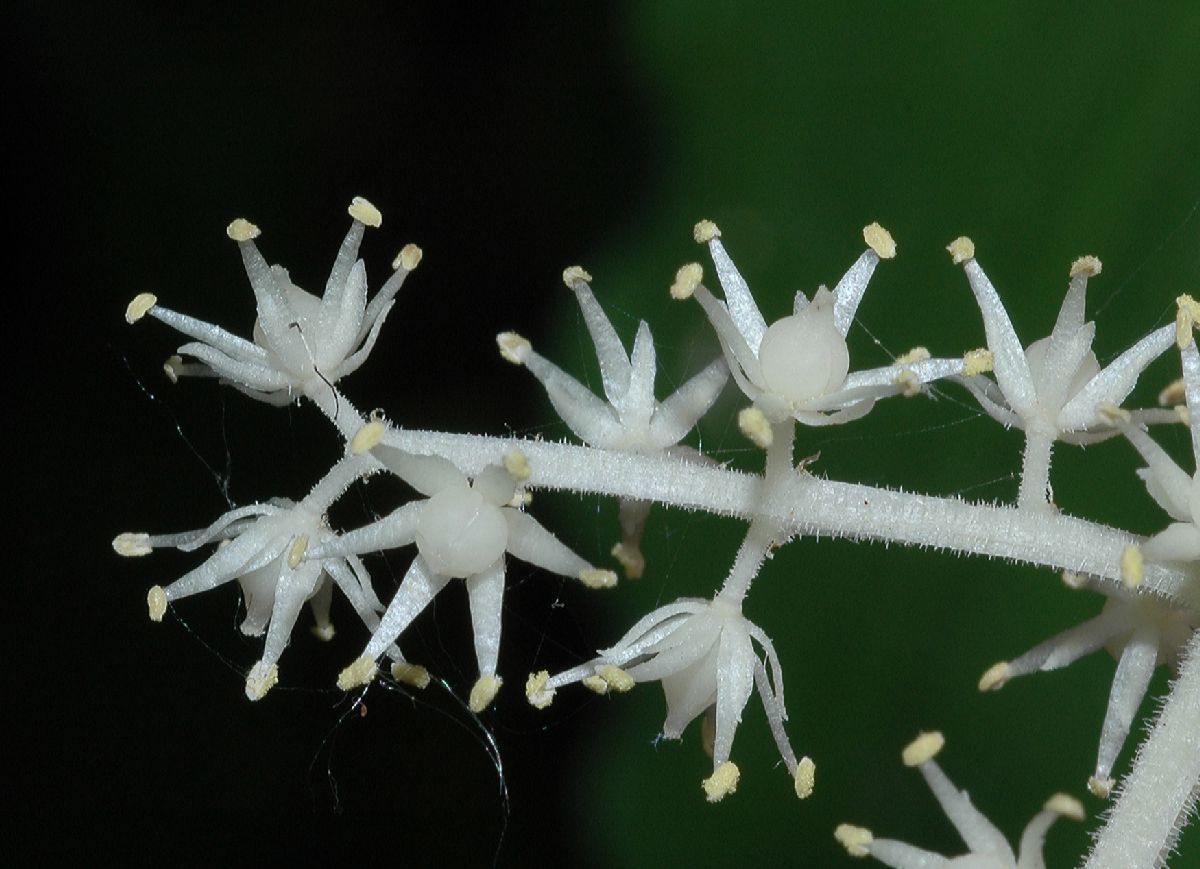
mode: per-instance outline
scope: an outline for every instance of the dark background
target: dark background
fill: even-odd
[[[366,639],[345,611],[333,646],[319,646],[300,625],[281,663],[282,684],[261,704],[244,700],[243,675],[260,647],[235,633],[238,599],[231,587],[177,605],[161,626],[146,620],[144,595],[197,563],[176,553],[119,562],[107,544],[118,531],[199,528],[234,503],[303,494],[341,449],[328,426],[311,408],[270,409],[201,381],[168,386],[159,367],[180,341],[156,322],[127,327],[120,314],[136,292],[248,335],[254,303],[224,225],[242,215],[262,226],[261,248],[302,286],[320,288],[347,224],[348,199],[364,194],[385,214],[363,248],[374,287],[403,243],[419,242],[426,258],[401,295],[369,364],[342,384],[352,401],[413,426],[488,433],[565,434],[535,383],[496,358],[493,334],[515,327],[566,368],[595,382],[594,360],[560,270],[581,261],[627,340],[645,317],[659,339],[660,395],[718,352],[696,307],[672,305],[665,290],[680,263],[705,256],[689,239],[696,219],[714,218],[769,318],[785,313],[793,291],[835,281],[861,249],[861,226],[878,219],[898,238],[901,256],[876,274],[850,341],[857,366],[876,365],[918,343],[949,355],[984,343],[977,310],[943,245],[967,232],[1026,341],[1048,334],[1074,257],[1094,252],[1106,267],[1089,292],[1102,362],[1172,315],[1175,295],[1200,289],[1200,12],[1185,2],[1151,6],[934,4],[923,6],[661,3],[524,5],[455,12],[430,4],[159,7],[28,4],[4,11],[11,281],[8,314],[16,556],[10,567],[9,757],[7,859],[123,857],[136,862],[457,865],[715,865],[737,859],[846,866],[830,832],[843,819],[948,854],[962,848],[918,778],[899,764],[898,751],[919,728],[946,731],[945,769],[1013,839],[1051,791],[1080,793],[1094,756],[1114,663],[1104,654],[981,698],[973,687],[983,669],[1098,611],[1099,599],[1065,591],[1051,574],[987,561],[818,540],[792,543],[764,571],[745,608],[774,638],[785,663],[793,743],[818,761],[818,794],[798,805],[776,760],[758,701],[752,699],[735,746],[742,788],[721,806],[705,805],[698,785],[708,767],[691,730],[680,745],[655,743],[664,705],[655,685],[611,701],[565,691],[546,714],[528,710],[519,689],[528,670],[569,666],[612,641],[643,612],[681,595],[711,595],[730,563],[741,529],[721,520],[656,511],[647,534],[648,576],[603,596],[512,566],[501,669],[510,684],[480,723],[441,687],[414,700],[373,688],[364,717],[329,685]],[[939,401],[887,402],[860,424],[801,434],[798,446],[829,477],[995,501],[1015,496],[1020,443],[948,388]],[[1066,510],[1148,533],[1166,522],[1133,475],[1132,449],[1116,442],[1056,455],[1056,496]],[[405,650],[464,695],[474,675],[463,595],[453,587],[405,639]],[[586,557],[602,561],[617,532],[611,503],[545,494],[534,514]],[[759,461],[729,422],[740,404],[731,388],[699,433],[706,451],[749,470]],[[380,480],[345,499],[334,519],[352,525],[400,496]],[[1051,865],[1066,865],[1085,847],[1087,825],[1060,823],[1047,844]],[[1178,371],[1172,359],[1148,372],[1136,400],[1146,404]],[[407,566],[402,553],[371,563],[383,595]],[[1175,866],[1200,865],[1194,828]],[[1187,438],[1171,431],[1160,437],[1185,462]]]

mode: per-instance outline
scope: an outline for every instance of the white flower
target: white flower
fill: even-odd
[[[1118,660],[1102,730],[1096,766],[1087,784],[1097,796],[1107,797],[1113,785],[1111,770],[1129,732],[1156,665],[1161,664],[1178,665],[1192,631],[1200,626],[1200,615],[1181,610],[1173,610],[1149,597],[1111,597],[1100,614],[1041,643],[1012,661],[997,663],[985,672],[979,683],[980,691],[998,690],[1011,679],[1035,672],[1060,669],[1101,648],[1108,648]]]
[[[599,693],[630,690],[635,683],[661,681],[667,702],[667,714],[662,733],[667,739],[679,739],[687,725],[702,714],[715,709],[711,751],[714,773],[702,783],[709,801],[716,802],[736,789],[740,773],[730,756],[734,735],[752,691],[757,687],[779,750],[801,799],[812,792],[814,765],[808,757],[797,761],[782,725],[786,719],[781,669],[774,647],[765,633],[742,616],[740,605],[720,596],[711,601],[682,599],[652,612],[634,625],[616,645],[601,651],[595,660],[552,677],[544,672],[532,675],[527,684],[527,698],[540,709],[551,703],[556,689],[578,681]],[[752,639],[762,647],[771,672],[753,649]]]
[[[205,562],[166,587],[153,586],[147,598],[151,620],[161,621],[168,604],[214,588],[234,579],[241,585],[247,613],[240,627],[246,635],[266,635],[263,655],[247,675],[246,694],[252,700],[261,699],[278,681],[278,662],[305,601],[310,603],[316,622],[314,634],[325,641],[334,637],[329,617],[333,584],[337,585],[369,628],[375,626],[383,609],[371,586],[370,577],[359,559],[350,554],[306,559],[309,549],[335,537],[322,515],[331,500],[369,467],[362,460],[343,460],[300,504],[282,499],[230,510],[206,529],[169,535],[123,533],[113,540],[113,548],[122,556],[141,556],[166,546],[189,552],[216,541],[220,546]],[[389,651],[399,661],[398,650]]]
[[[362,655],[339,676],[338,685],[345,690],[370,682],[378,671],[375,663],[451,579],[463,579],[469,596],[479,677],[470,694],[470,709],[479,713],[491,703],[503,682],[496,673],[500,640],[506,552],[548,571],[575,577],[591,588],[607,588],[616,584],[612,571],[598,570],[570,550],[520,508],[524,498],[517,482],[528,478],[530,471],[521,453],[510,453],[505,460],[506,467],[489,466],[471,480],[449,461],[439,456],[410,454],[378,442],[385,432],[382,422],[370,422],[354,440],[354,450],[371,450],[374,457],[427,498],[406,504],[383,519],[329,541],[308,553],[311,559],[377,551],[416,543],[418,552]]]
[[[972,803],[967,793],[956,788],[933,759],[945,744],[941,733],[922,733],[903,751],[902,758],[907,766],[918,768],[944,812],[970,850],[966,855],[950,858],[891,839],[876,838],[869,829],[842,823],[836,830],[834,835],[853,857],[870,856],[894,869],[936,869],[956,867],[963,869],[1045,869],[1043,850],[1044,838],[1050,826],[1061,816],[1081,821],[1085,818],[1084,809],[1077,799],[1061,793],[1053,795],[1025,828],[1020,841],[1019,855],[1015,854],[1003,835]]]
[[[502,356],[508,361],[526,367],[542,384],[559,416],[583,442],[600,448],[644,453],[665,452],[691,460],[706,461],[698,452],[677,444],[712,406],[729,376],[724,360],[718,358],[662,402],[655,400],[656,356],[650,329],[645,321],[640,321],[631,354],[627,354],[611,323],[589,288],[590,275],[577,265],[564,270],[563,282],[574,291],[596,350],[606,401],[532,349],[528,341],[514,332],[501,333],[496,339]],[[650,503],[626,499],[620,505],[623,539],[612,550],[630,578],[639,578],[645,568],[640,543]]]
[[[356,255],[366,226],[380,227],[381,213],[363,198],[355,198],[349,208],[353,225],[342,243],[321,299],[295,286],[284,268],[267,264],[254,243],[261,231],[243,218],[231,222],[226,232],[238,245],[256,298],[258,315],[250,342],[221,328],[160,306],[154,294],[142,293],[127,306],[126,320],[133,324],[147,313],[196,340],[178,348],[178,354],[196,359],[197,363],[184,363],[178,356],[169,359],[164,369],[173,381],[180,376],[216,376],[244,393],[272,404],[286,404],[298,395],[311,395],[356,370],[367,358],[404,279],[419,263],[422,251],[414,245],[407,245],[392,263],[395,271],[368,305],[365,267]]]
[[[974,243],[962,236],[948,246],[955,263],[961,263],[982,312],[996,383],[984,377],[964,381],[990,415],[1007,426],[1021,428],[1039,427],[1070,443],[1086,443],[1112,436],[1117,431],[1100,410],[1105,403],[1119,406],[1133,389],[1141,372],[1170,346],[1174,330],[1168,325],[1152,332],[1101,369],[1092,347],[1096,324],[1084,321],[1087,279],[1101,273],[1102,263],[1094,256],[1082,256],[1071,265],[1069,286],[1052,333],[1023,349],[998,294],[974,257]]]
[[[1120,405],[1133,389],[1142,371],[1170,345],[1173,329],[1168,325],[1143,338],[1102,369],[1092,349],[1096,324],[1084,321],[1087,280],[1101,272],[1102,264],[1095,256],[1082,256],[1071,265],[1068,289],[1051,334],[1023,348],[996,290],[976,260],[973,241],[962,236],[947,246],[954,262],[963,267],[982,314],[995,382],[983,376],[962,380],[988,414],[1004,425],[1026,431],[1026,445],[1018,503],[1025,508],[1046,509],[1050,498],[1049,474],[1053,444],[1056,440],[1082,445],[1107,438],[1118,433],[1104,409]],[[1138,411],[1139,418],[1151,422],[1175,421],[1176,417],[1168,411]]]
[[[701,221],[694,230],[696,241],[707,243],[726,299],[717,300],[700,282],[703,271],[694,263],[680,269],[670,293],[679,300],[695,295],[716,331],[735,381],[767,421],[777,424],[791,417],[806,425],[818,426],[847,422],[865,415],[879,398],[896,394],[915,395],[927,381],[964,372],[964,360],[933,359],[920,347],[888,366],[851,373],[845,337],[878,261],[894,257],[896,246],[889,233],[876,223],[863,228],[868,247],[831,292],[822,286],[810,301],[801,291],[796,294],[792,314],[774,322],[768,327],[745,281],[722,246],[719,229],[709,221]],[[770,438],[762,424],[743,417],[742,429],[757,442]]]

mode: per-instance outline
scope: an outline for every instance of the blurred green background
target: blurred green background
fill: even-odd
[[[386,217],[363,249],[373,278],[404,242],[420,242],[427,258],[402,295],[370,364],[343,385],[351,399],[410,426],[565,436],[537,384],[495,357],[493,334],[516,328],[567,370],[598,384],[591,348],[560,269],[580,261],[626,340],[646,318],[658,339],[661,395],[719,352],[698,306],[672,303],[665,290],[680,263],[708,256],[690,240],[695,220],[713,218],[769,319],[787,312],[793,292],[835,282],[862,249],[861,226],[876,219],[893,232],[901,253],[878,270],[849,337],[855,367],[876,366],[919,343],[946,356],[983,344],[983,330],[966,282],[942,248],[968,233],[1026,343],[1049,333],[1075,256],[1092,252],[1105,262],[1088,295],[1102,362],[1172,316],[1174,296],[1200,288],[1200,8],[1195,5],[658,3],[519,4],[470,13],[429,5],[189,7],[35,4],[5,11],[11,133],[22,157],[8,172],[23,212],[17,271],[16,322],[45,322],[50,300],[53,329],[18,330],[16,350],[41,361],[18,396],[39,419],[69,407],[71,422],[36,440],[54,456],[16,469],[38,521],[31,550],[60,552],[64,526],[87,567],[65,557],[14,592],[34,615],[17,626],[49,659],[16,675],[29,729],[13,762],[26,835],[47,817],[71,818],[76,836],[16,836],[15,854],[110,853],[176,861],[349,861],[458,865],[696,866],[741,862],[848,866],[831,833],[844,820],[951,855],[962,845],[898,752],[919,729],[945,731],[944,769],[1013,840],[1052,791],[1082,792],[1094,757],[1114,664],[1105,654],[981,697],[974,687],[982,670],[1099,611],[1099,598],[1066,590],[1051,573],[992,561],[834,541],[798,540],[780,551],[754,586],[745,611],[773,637],[783,661],[794,746],[817,761],[817,794],[798,804],[780,768],[758,700],[751,700],[733,749],[743,777],[736,796],[710,807],[698,787],[709,766],[693,730],[678,744],[655,741],[666,707],[655,685],[609,700],[567,690],[545,714],[526,709],[518,687],[529,670],[565,668],[615,640],[643,612],[677,597],[713,593],[741,538],[736,523],[656,509],[649,523],[647,577],[602,596],[512,566],[502,667],[510,683],[481,729],[444,690],[412,702],[375,688],[360,719],[328,685],[365,639],[346,613],[332,651],[298,631],[268,702],[249,706],[240,687],[258,646],[233,634],[237,599],[230,589],[181,604],[163,626],[144,619],[144,592],[195,563],[181,556],[115,564],[106,543],[118,530],[200,527],[233,501],[302,495],[340,448],[313,412],[264,408],[201,383],[167,389],[157,367],[179,342],[156,324],[129,331],[119,314],[136,291],[246,334],[252,301],[223,226],[243,213],[264,228],[262,248],[303,286],[321,287],[355,194],[370,196]],[[812,471],[835,478],[995,502],[1015,497],[1021,440],[981,415],[962,391],[947,386],[932,400],[889,400],[858,424],[799,433],[797,455],[821,454]],[[1071,512],[1149,534],[1166,521],[1135,478],[1132,448],[1119,442],[1058,450],[1053,477],[1058,503]],[[464,694],[474,674],[463,599],[452,593],[405,640],[405,649]],[[603,561],[616,535],[615,507],[597,498],[539,495],[534,514],[587,557]],[[733,466],[754,470],[761,459],[730,423],[741,402],[730,387],[694,442]],[[1071,865],[1095,824],[1060,823],[1049,836],[1049,865]],[[395,487],[375,480],[334,519],[352,524],[397,502]],[[1133,403],[1148,404],[1178,369],[1165,359],[1147,373]],[[1200,838],[1193,823],[1172,866],[1200,866]],[[404,554],[372,563],[383,593],[406,566]],[[1175,430],[1159,438],[1186,462],[1187,437]],[[67,596],[48,612],[46,584]],[[488,750],[493,737],[504,766],[499,777]]]

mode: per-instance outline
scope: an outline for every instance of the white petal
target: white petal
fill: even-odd
[[[728,255],[721,241],[715,237],[709,241],[709,247],[723,291],[727,308],[733,323],[751,351],[756,354],[766,328],[766,323],[750,292],[747,284]]]
[[[998,294],[975,259],[964,262],[964,269],[976,298],[983,317],[988,348],[992,351],[994,373],[1010,407],[1024,419],[1034,414],[1037,398],[1036,389],[1021,344]]]

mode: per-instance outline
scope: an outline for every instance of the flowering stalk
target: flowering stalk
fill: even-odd
[[[1116,803],[1085,864],[1086,869],[1124,869],[1135,866],[1163,866],[1187,820],[1194,816],[1200,796],[1200,634],[1199,630],[1192,634],[1180,676],[1175,682],[1148,738],[1139,749],[1133,768],[1118,790]]]
[[[781,483],[767,503],[760,502],[762,477],[717,467],[707,467],[666,456],[651,457],[613,453],[575,445],[393,428],[385,437],[385,442],[410,452],[443,454],[467,473],[478,471],[516,447],[526,452],[533,470],[530,487],[579,491],[619,497],[642,497],[662,504],[748,519],[756,515],[770,518],[795,534],[877,540],[997,557],[1094,576],[1115,588],[1122,583],[1121,557],[1127,546],[1143,539],[1136,535],[1063,514],[1036,515],[1011,507],[988,505],[826,480],[802,472]],[[1142,588],[1171,603],[1198,605],[1194,566],[1146,563]]]

